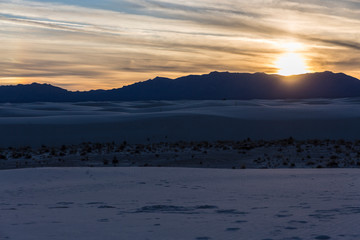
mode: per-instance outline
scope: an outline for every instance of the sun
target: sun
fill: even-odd
[[[304,60],[301,55],[297,53],[290,52],[284,54],[280,56],[276,63],[276,65],[279,70],[278,69],[278,74],[287,76],[289,75],[293,75],[307,73],[307,68]]]
[[[276,62],[275,65],[278,70],[278,74],[286,76],[299,74],[303,74],[309,72],[304,58],[299,52],[302,48],[300,44],[294,43],[289,43],[282,46],[285,52],[280,56],[279,57]]]

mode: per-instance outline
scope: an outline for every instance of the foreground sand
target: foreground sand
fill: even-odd
[[[114,239],[131,239],[135,240],[152,239],[191,239],[195,240],[220,239],[360,239],[360,232],[358,225],[360,218],[360,169],[314,169],[240,170],[161,168],[38,168],[38,169],[1,170],[0,181],[0,239],[30,240],[53,239],[83,240]]]

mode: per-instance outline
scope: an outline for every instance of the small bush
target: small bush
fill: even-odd
[[[331,162],[327,163],[327,167],[334,168],[335,168],[339,167],[338,162],[337,162],[333,160],[334,161],[329,161]]]
[[[119,162],[117,158],[115,157],[117,156],[114,156],[112,161],[113,165],[117,165]]]

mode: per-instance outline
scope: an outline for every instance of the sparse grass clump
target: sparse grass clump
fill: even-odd
[[[330,168],[335,168],[339,167],[339,163],[337,161],[333,160],[329,162],[329,164],[328,162],[326,166]]]
[[[112,162],[112,163],[114,166],[118,164],[119,162],[119,160],[115,157],[117,156],[114,156]]]

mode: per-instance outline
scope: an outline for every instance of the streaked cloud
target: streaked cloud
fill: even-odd
[[[298,42],[304,47],[299,50],[305,58],[313,71],[341,71],[360,78],[360,71],[357,64],[360,47],[358,27],[360,23],[360,5],[357,1],[283,0],[256,0],[252,1],[226,0],[219,2],[207,0],[192,1],[154,0],[139,0],[69,1],[65,0],[51,1],[0,0],[0,70],[0,84],[26,83],[35,81],[51,83],[73,89],[111,88],[118,87],[157,76],[174,77],[190,74],[206,73],[210,71],[264,72],[273,73],[277,71],[275,64],[276,60],[284,51],[284,45],[288,42]]]

